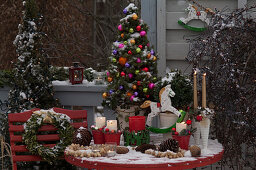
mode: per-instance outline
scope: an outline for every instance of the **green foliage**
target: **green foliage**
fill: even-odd
[[[84,71],[84,77],[88,82],[92,82],[94,79],[93,72],[95,71],[91,68],[86,68]]]
[[[167,80],[162,82],[159,82],[154,90],[154,100],[158,102],[160,101],[159,98],[159,91],[164,87],[169,84],[171,84],[171,87],[174,92],[175,92],[175,95],[172,99],[171,97],[172,104],[175,108],[180,109],[186,110],[186,107],[190,105],[193,100],[193,91],[191,82],[188,78],[188,77],[182,74],[181,73],[180,71],[177,71],[173,72],[169,73],[171,74],[167,74]],[[173,76],[171,81],[168,81],[168,80],[172,74]]]
[[[5,70],[0,70],[0,88],[6,86],[6,85],[9,86],[10,85],[10,81],[13,76],[13,71]]]
[[[51,67],[50,71],[52,76],[52,81],[59,80],[59,81],[63,81],[68,80],[69,76],[68,70],[63,67]]]

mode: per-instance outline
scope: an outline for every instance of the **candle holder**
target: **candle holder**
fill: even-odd
[[[117,144],[113,142],[107,142],[105,145],[105,149],[107,152],[107,156],[110,157],[114,157],[116,154],[116,150]]]
[[[94,80],[95,85],[100,85],[104,84],[105,72],[95,72],[94,75],[94,79],[95,81]]]
[[[79,66],[79,62],[73,62],[73,67],[72,65],[69,69],[69,78],[70,82],[72,85],[77,84],[81,84],[83,81],[83,74],[84,68]]]
[[[100,152],[100,151],[102,147],[102,145],[100,144],[95,144],[93,145],[92,146],[92,152],[95,153]]]

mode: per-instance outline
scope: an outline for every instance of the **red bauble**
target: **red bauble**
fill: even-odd
[[[137,26],[136,29],[138,31],[142,30],[141,29],[141,26]]]
[[[187,120],[186,123],[187,125],[191,125],[192,121],[191,120]]]
[[[149,98],[151,96],[147,95],[146,94],[146,98]]]
[[[130,55],[132,55],[132,51],[129,50],[128,53]]]
[[[176,128],[172,128],[172,131],[176,132]]]
[[[107,128],[106,127],[105,132],[109,132],[109,129]]]
[[[146,67],[142,69],[143,71],[148,72],[150,70]]]
[[[196,117],[197,122],[198,121],[202,121],[202,119],[203,117],[199,115]]]
[[[143,47],[142,45],[138,45],[138,46],[141,50]]]
[[[173,133],[176,135],[179,135],[179,133],[177,132]]]
[[[124,72],[121,72],[121,75],[122,77],[126,75],[125,74]]]
[[[141,81],[137,81],[137,85],[140,86],[141,85]]]

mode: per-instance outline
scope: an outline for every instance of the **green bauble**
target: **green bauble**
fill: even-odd
[[[124,44],[127,45],[127,41],[124,41]]]
[[[143,92],[146,93],[147,93],[148,89],[149,88],[143,88]]]
[[[115,63],[117,61],[116,58],[113,58],[112,61],[113,62]]]
[[[157,80],[157,78],[155,77],[153,77],[153,81],[156,82]]]
[[[139,49],[138,47],[136,50],[137,53],[140,53],[141,51],[140,47]]]
[[[133,28],[130,28],[129,31],[131,33],[135,32],[134,31]]]
[[[135,74],[139,74],[139,70],[137,70],[136,69]]]
[[[119,71],[116,75],[116,77],[119,77]]]

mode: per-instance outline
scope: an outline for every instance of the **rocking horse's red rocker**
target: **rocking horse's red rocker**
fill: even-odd
[[[33,155],[32,156],[26,148],[26,145],[22,144],[20,144],[22,141],[22,133],[24,133],[24,128],[23,124],[30,118],[34,110],[35,111],[40,109],[34,109],[32,110],[20,113],[13,113],[8,115],[9,128],[10,136],[10,140],[12,156],[13,164],[13,170],[17,170],[17,162],[37,161],[41,161],[43,159],[39,156]],[[58,108],[53,108],[54,111],[58,113],[62,113],[67,115],[74,121],[70,124],[76,129],[77,129],[82,126],[87,128],[88,124],[87,123],[87,111],[85,110],[69,110]],[[54,143],[54,142],[59,141],[59,137],[58,134],[50,134],[46,135],[37,135],[37,140],[40,141],[50,141]],[[38,130],[41,131],[56,131],[57,129],[52,125],[44,125]],[[53,147],[56,145],[54,144],[47,144],[43,146]]]

